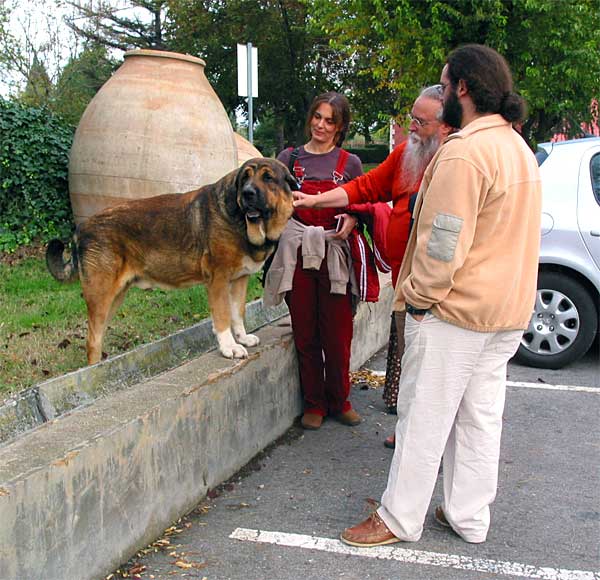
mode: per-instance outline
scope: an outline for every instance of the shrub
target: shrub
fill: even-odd
[[[44,242],[54,237],[67,237],[71,232],[73,221],[68,192],[68,156],[75,128],[53,115],[45,108],[32,108],[17,102],[0,99],[0,251],[11,252],[21,245],[28,245],[35,241]]]
[[[362,163],[380,163],[384,161],[389,154],[389,147],[384,144],[374,144],[372,145],[368,145],[363,148],[347,148],[348,152],[355,154],[360,158]]]

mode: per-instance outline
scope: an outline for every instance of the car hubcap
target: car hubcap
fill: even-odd
[[[566,350],[571,347],[577,336],[580,328],[579,314],[573,302],[565,295],[558,291],[550,289],[538,289],[536,298],[535,309],[528,328],[524,334],[520,343],[529,351],[539,355],[555,355]]]

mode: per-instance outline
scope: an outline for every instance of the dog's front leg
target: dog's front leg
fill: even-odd
[[[247,291],[249,276],[244,276],[232,281],[230,286],[231,294],[231,316],[232,322],[231,326],[233,335],[237,342],[245,346],[251,347],[259,344],[259,339],[256,335],[246,333],[244,322]]]
[[[213,329],[216,336],[221,354],[227,358],[244,358],[248,356],[247,350],[242,345],[237,343],[234,338],[231,331],[231,318],[230,285],[225,276],[215,276],[207,286],[207,292],[209,304],[213,321]]]

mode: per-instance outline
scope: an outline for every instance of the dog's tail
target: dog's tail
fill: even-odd
[[[73,241],[71,249],[71,257],[69,261],[65,261],[63,255],[65,248],[63,242],[57,239],[54,239],[49,242],[46,252],[46,260],[47,268],[55,279],[59,281],[68,283],[77,280],[79,267],[78,263],[77,244]]]

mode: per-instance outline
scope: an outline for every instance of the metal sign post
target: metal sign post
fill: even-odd
[[[240,44],[237,45],[238,68],[238,95],[248,97],[248,140],[253,144],[253,97],[258,97],[258,63],[257,48],[253,47],[249,41],[246,45]]]

